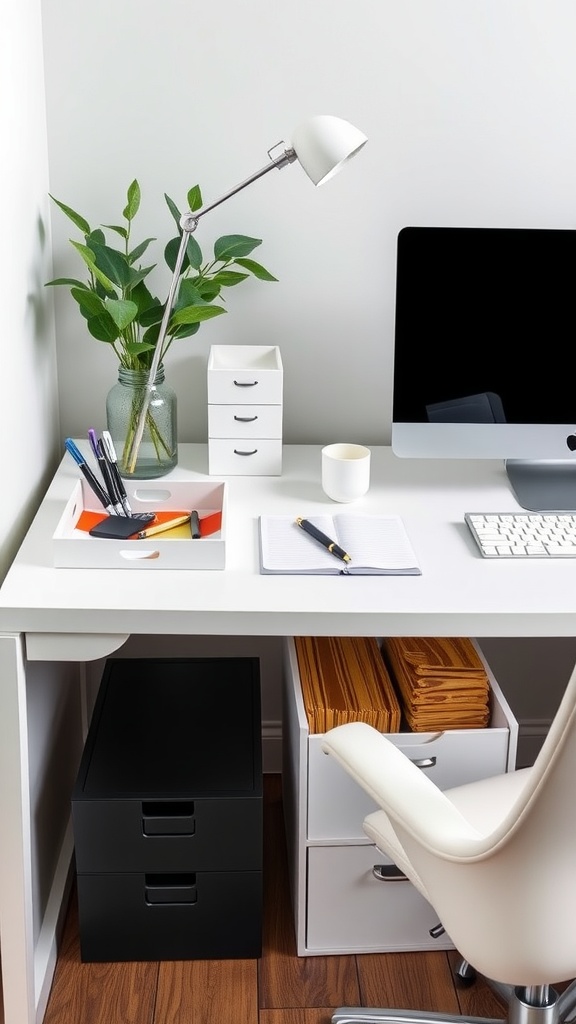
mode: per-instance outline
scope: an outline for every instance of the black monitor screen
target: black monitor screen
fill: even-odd
[[[393,422],[494,422],[543,424],[576,423],[576,231],[549,229],[406,227],[398,236],[393,407]]]

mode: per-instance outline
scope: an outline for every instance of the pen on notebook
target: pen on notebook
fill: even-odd
[[[137,539],[146,539],[160,533],[165,532],[175,527],[189,522],[191,517],[190,514],[186,514],[174,518],[174,519],[158,524],[140,532],[136,535]]]
[[[301,517],[297,517],[296,524],[300,527],[310,536],[321,544],[332,554],[347,563],[351,561],[351,556],[347,553],[334,541],[321,531],[309,521]]]
[[[132,509],[129,503],[125,487],[117,463],[117,456],[110,432],[105,429],[102,433],[102,443],[115,480],[117,489],[124,511],[128,516],[132,515]]]
[[[108,513],[111,515],[116,514],[113,503],[108,495],[88,466],[83,455],[71,438],[65,440],[65,448],[75,461],[90,487]]]

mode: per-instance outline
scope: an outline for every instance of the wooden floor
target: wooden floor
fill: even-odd
[[[482,981],[468,990],[456,991],[450,970],[456,954],[442,952],[314,957],[297,957],[287,882],[280,776],[268,775],[265,780],[264,945],[261,960],[235,960],[97,964],[80,963],[76,905],[73,897],[68,914],[44,1024],[328,1024],[335,1006],[377,1005],[496,1017],[503,1016],[502,1006]]]

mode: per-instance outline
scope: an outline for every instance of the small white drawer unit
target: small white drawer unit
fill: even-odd
[[[282,470],[282,421],[283,369],[279,348],[275,346],[224,346],[211,346],[208,364],[207,386],[208,400],[208,443],[209,473],[220,475],[279,475]]]
[[[365,792],[321,747],[322,735],[310,734],[301,689],[294,640],[287,638],[284,650],[283,770],[283,797],[290,880],[298,955],[318,955],[453,948],[449,935],[433,939],[428,931],[439,923],[434,910],[406,878],[387,880],[377,876],[374,867],[391,864],[368,839],[361,826],[366,815],[378,808]],[[443,789],[514,769],[519,727],[499,686],[483,658],[491,683],[491,722],[487,729],[389,734],[389,738],[409,756]]]

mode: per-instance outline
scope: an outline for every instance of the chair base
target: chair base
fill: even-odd
[[[546,986],[528,989],[507,986],[485,979],[500,997],[507,1001],[508,1011],[504,1018],[487,1018],[464,1015],[452,1015],[435,1012],[369,1007],[341,1007],[336,1009],[331,1019],[333,1024],[572,1024],[576,1018],[576,982],[573,982],[560,996],[553,988]],[[540,999],[539,1005],[534,1005],[536,994]]]

